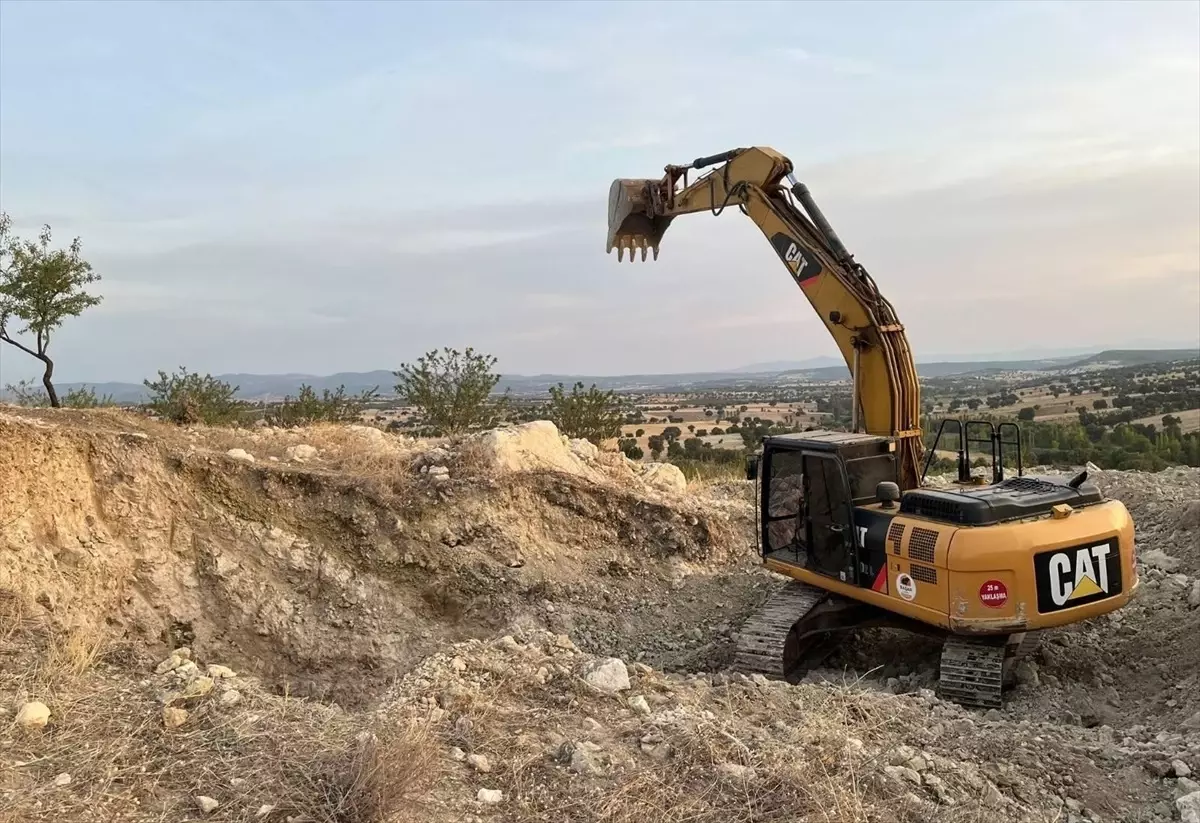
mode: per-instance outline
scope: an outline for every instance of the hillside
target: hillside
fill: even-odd
[[[502,375],[497,391],[510,391],[518,395],[539,395],[558,382],[570,386],[577,381],[606,390],[629,391],[647,391],[761,386],[797,380],[845,380],[849,378],[848,369],[833,357],[819,357],[804,361],[775,361],[753,364],[729,370],[687,373],[653,373],[618,375],[578,375],[570,374]],[[1108,367],[1163,362],[1200,357],[1200,351],[1186,349],[1109,350],[1082,357],[1076,355],[1033,359],[917,362],[917,372],[923,378],[1019,371],[1045,371],[1102,366]],[[392,394],[396,379],[391,371],[376,370],[365,372],[343,372],[325,376],[301,374],[258,375],[241,373],[217,375],[218,379],[239,387],[238,397],[248,400],[278,400],[289,394],[294,396],[303,384],[309,384],[319,393],[326,389],[333,391],[343,385],[349,395],[376,388],[384,396]],[[118,403],[142,402],[147,395],[142,385],[122,382],[66,383],[59,385],[60,393],[75,388],[92,387],[99,396],[110,395]]]
[[[1132,350],[1105,350],[1076,361],[1071,365],[1078,367],[1101,364],[1119,366],[1139,365],[1187,360],[1192,360],[1200,357],[1200,348],[1184,348],[1182,349]]]
[[[1188,773],[1200,766],[1200,651],[1192,641],[1200,625],[1200,470],[1098,474],[1102,487],[1126,502],[1139,525],[1143,586],[1133,605],[1111,617],[1048,634],[1003,711],[976,712],[940,700],[929,690],[935,658],[927,644],[868,630],[798,687],[731,674],[726,669],[737,625],[780,584],[751,553],[751,483],[687,484],[673,466],[635,466],[536,423],[451,441],[412,440],[360,426],[275,430],[176,429],[122,411],[64,412],[7,409],[0,410],[0,709],[0,749],[13,768],[0,769],[0,819],[7,821],[268,821],[638,823],[760,821],[1167,821],[1200,797]]]

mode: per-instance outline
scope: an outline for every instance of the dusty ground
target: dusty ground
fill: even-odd
[[[1185,773],[1200,766],[1200,472],[1101,473],[1100,483],[1134,512],[1146,581],[1140,598],[1117,616],[1048,635],[1003,712],[975,713],[938,700],[931,692],[936,650],[864,631],[855,646],[799,688],[750,680],[724,672],[736,626],[779,582],[754,564],[749,484],[734,481],[689,487],[671,469],[651,470],[542,433],[521,443],[494,434],[455,443],[406,440],[366,428],[328,427],[294,431],[178,430],[123,413],[2,410],[0,427],[0,820],[627,821],[919,820],[974,821],[1178,821],[1175,799],[1194,789]],[[42,730],[15,722],[30,701],[45,702],[50,720]],[[237,674],[209,677],[214,662]]]

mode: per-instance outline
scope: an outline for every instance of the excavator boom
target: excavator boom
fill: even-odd
[[[880,293],[866,269],[849,254],[803,183],[795,181],[791,160],[771,148],[741,148],[698,159],[685,166],[668,165],[661,179],[615,179],[609,193],[607,252],[616,250],[621,261],[626,251],[645,260],[649,251],[657,259],[662,238],[676,216],[704,211],[719,215],[732,204],[751,219],[766,237],[835,340],[854,378],[853,428],[897,439],[897,473],[901,489],[918,487],[923,451],[921,436],[919,384],[907,338],[891,304]],[[688,184],[688,172],[722,164]]]

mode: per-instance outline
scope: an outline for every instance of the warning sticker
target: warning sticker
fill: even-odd
[[[1006,585],[1000,580],[989,580],[982,584],[979,591],[979,599],[986,606],[992,608],[1001,608],[1007,603],[1008,597],[1008,593]]]
[[[896,586],[897,592],[904,600],[911,601],[916,597],[916,585],[914,580],[908,573],[900,573],[896,579]]]

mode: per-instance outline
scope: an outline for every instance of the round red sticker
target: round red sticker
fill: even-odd
[[[1004,583],[998,580],[988,580],[980,587],[979,594],[979,598],[984,605],[993,608],[1001,608],[1006,604],[1008,597],[1008,593],[1007,588]]]

